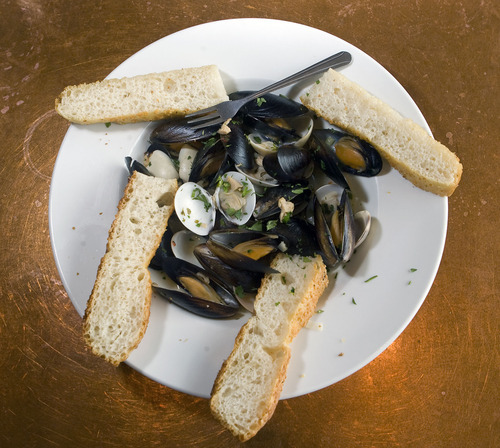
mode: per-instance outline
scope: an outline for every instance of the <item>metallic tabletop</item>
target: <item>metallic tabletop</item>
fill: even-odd
[[[132,54],[160,38],[187,27],[220,19],[247,17],[275,18],[305,24],[328,32],[350,42],[374,58],[399,80],[418,105],[436,137],[457,154],[465,167],[461,183],[449,200],[448,232],[442,261],[433,285],[420,311],[393,344],[367,366],[336,384],[313,393],[280,402],[271,420],[246,446],[255,447],[500,447],[499,402],[499,377],[498,186],[500,11],[494,0],[374,0],[306,0],[130,1],[0,0],[0,248],[0,447],[234,447],[243,445],[212,418],[207,401],[162,386],[123,364],[116,368],[90,354],[82,339],[81,321],[60,281],[51,248],[48,223],[49,187],[56,157],[69,124],[54,112],[54,99],[65,86],[102,79]]]

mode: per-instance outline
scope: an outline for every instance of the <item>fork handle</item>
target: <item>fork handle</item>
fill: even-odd
[[[329,68],[337,68],[348,64],[352,61],[352,57],[350,53],[345,51],[341,51],[315,64],[264,88],[244,98],[246,103],[263,95],[303,80],[308,77],[325,71]]]

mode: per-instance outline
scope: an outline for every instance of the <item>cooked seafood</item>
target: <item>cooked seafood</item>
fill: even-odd
[[[272,271],[269,262],[276,250],[304,256],[321,255],[328,266],[333,268],[350,260],[356,247],[365,240],[370,228],[371,216],[367,210],[353,211],[350,186],[345,175],[374,176],[381,170],[382,162],[375,149],[365,142],[340,130],[314,129],[312,116],[302,105],[279,95],[268,94],[249,103],[231,120],[220,129],[212,127],[194,131],[181,119],[163,121],[151,134],[151,145],[146,160],[156,166],[156,158],[162,163],[172,161],[168,175],[179,177],[183,183],[176,194],[175,202],[176,214],[182,224],[199,239],[191,250],[194,257],[184,254],[178,255],[201,265],[188,268],[177,260],[169,245],[173,235],[167,235],[151,266],[156,269],[160,268],[179,285],[179,291],[158,290],[160,294],[180,306],[198,313],[209,302],[213,303],[202,314],[209,317],[232,316],[238,301],[249,310],[253,309],[251,294],[257,290],[264,274]],[[130,159],[126,161],[128,169],[149,170],[143,165]],[[237,98],[249,92],[235,92],[229,98]],[[171,270],[175,267],[181,272],[189,272],[185,276]],[[324,185],[319,181],[323,177],[330,180]],[[190,235],[184,230],[178,236]],[[222,287],[225,292],[220,292],[215,286]],[[179,173],[170,171],[173,166]],[[203,281],[204,275],[211,280]]]

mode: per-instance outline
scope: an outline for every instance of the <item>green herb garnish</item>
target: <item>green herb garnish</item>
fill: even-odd
[[[208,212],[208,211],[212,206],[210,202],[207,197],[203,194],[199,188],[195,188],[192,193],[191,197],[195,200],[200,200],[204,205],[205,211]]]

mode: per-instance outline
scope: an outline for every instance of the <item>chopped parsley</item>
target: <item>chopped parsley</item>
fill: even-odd
[[[266,101],[266,99],[262,97],[258,97],[256,100],[257,104],[258,107],[259,105],[259,107],[263,105]]]
[[[203,194],[199,188],[195,188],[192,193],[191,195],[192,199],[196,200],[200,200],[204,205],[205,211],[208,212],[208,211],[212,206],[210,202],[207,197]]]
[[[367,283],[374,279],[378,277],[378,275],[375,275],[371,277],[366,280],[365,279],[365,283]]]

